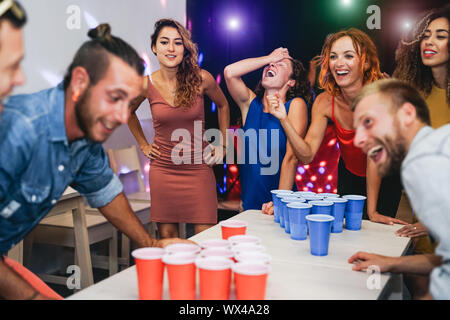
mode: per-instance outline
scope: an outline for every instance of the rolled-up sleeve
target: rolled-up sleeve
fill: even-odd
[[[80,171],[71,186],[83,195],[87,200],[91,207],[96,208],[104,206],[108,204],[124,190],[121,182],[111,169],[109,165],[108,157],[100,144],[92,145],[89,151],[89,156],[85,160]]]
[[[122,192],[123,188],[122,184],[117,176],[113,175],[109,183],[103,188],[97,191],[88,194],[84,194],[84,195],[88,202],[91,207],[96,208],[104,206],[111,202],[116,196]]]

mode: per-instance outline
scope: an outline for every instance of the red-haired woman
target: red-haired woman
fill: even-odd
[[[320,85],[326,90],[316,98],[312,108],[312,121],[305,138],[301,138],[293,129],[282,105],[274,101],[270,112],[279,118],[297,158],[305,164],[310,163],[314,158],[322,142],[329,119],[333,122],[341,153],[338,168],[338,194],[344,195],[349,194],[367,195],[367,207],[363,217],[372,221],[389,224],[397,223],[406,224],[402,221],[394,218],[396,214],[401,195],[401,185],[399,176],[394,176],[381,180],[377,173],[373,159],[382,155],[383,150],[371,150],[367,157],[360,148],[354,146],[353,114],[350,108],[351,102],[363,86],[384,77],[380,70],[376,47],[370,38],[363,32],[353,27],[328,36],[322,49],[321,73],[319,77]]]
[[[156,22],[154,33],[151,38],[151,47],[159,62],[161,68],[152,74],[142,95],[132,107],[132,113],[128,124],[144,155],[151,159],[150,176],[151,210],[151,220],[158,223],[158,230],[161,238],[178,237],[178,223],[194,223],[194,232],[198,233],[217,223],[217,200],[215,176],[210,166],[220,161],[224,153],[224,145],[216,146],[202,159],[208,143],[202,140],[204,133],[204,115],[203,96],[206,95],[217,105],[220,130],[224,138],[229,125],[229,105],[222,91],[211,74],[199,67],[197,61],[197,47],[191,40],[189,31],[178,22],[170,19],[163,19]],[[150,100],[155,136],[154,143],[148,144],[135,112],[139,106],[146,99]],[[198,127],[202,136],[197,137]],[[187,133],[188,141],[183,137]]]

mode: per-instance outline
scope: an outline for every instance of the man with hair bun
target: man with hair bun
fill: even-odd
[[[144,67],[143,61],[132,47],[120,38],[111,35],[109,25],[103,24],[88,32],[91,40],[84,43],[77,52],[62,83],[55,87],[32,94],[12,96],[5,104],[0,130],[0,255],[0,297],[7,299],[62,299],[56,293],[35,279],[29,280],[30,271],[17,270],[18,264],[3,256],[29,233],[52,208],[69,185],[85,197],[91,207],[96,208],[117,228],[125,234],[140,247],[164,246],[173,242],[189,240],[173,239],[156,240],[151,238],[132,210],[124,194],[122,185],[109,166],[108,159],[101,145],[119,125],[127,123],[130,113],[129,105],[142,91]]]

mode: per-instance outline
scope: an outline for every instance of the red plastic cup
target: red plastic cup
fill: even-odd
[[[232,250],[228,248],[224,248],[218,247],[216,248],[208,248],[202,251],[200,255],[200,256],[204,258],[209,257],[220,257],[233,260],[234,254]]]
[[[201,242],[200,245],[202,249],[215,248],[228,248],[230,247],[230,243],[228,240],[222,239],[209,239]]]
[[[233,236],[230,236],[228,240],[231,244],[233,246],[243,243],[250,243],[257,244],[261,244],[261,240],[259,237],[250,235],[237,235]]]
[[[133,251],[132,255],[135,259],[138,284],[139,300],[162,300],[162,293],[164,269],[164,265],[162,259],[165,251],[161,248],[141,248]]]
[[[226,240],[230,237],[236,235],[242,235],[246,233],[247,223],[247,222],[239,220],[226,220],[220,222],[222,233],[222,238]]]
[[[234,273],[235,284],[236,292],[236,296],[237,300],[264,300],[265,298],[266,288],[268,275],[271,269],[269,265],[259,262],[240,262],[233,265],[232,269]]]
[[[232,246],[231,250],[233,251],[235,255],[244,252],[265,252],[265,247],[259,244],[251,243],[241,243],[234,246]]]
[[[195,244],[185,243],[176,243],[168,245],[165,248],[165,252],[168,254],[176,254],[180,253],[185,254],[196,254],[200,253],[201,249],[201,247]]]
[[[231,268],[233,264],[231,260],[221,257],[208,257],[204,258],[197,258],[195,263],[199,270],[200,286],[200,300],[229,300],[231,279],[232,272]]]
[[[185,254],[181,253],[177,254],[167,254],[166,252],[162,259],[167,268],[167,272],[169,283],[170,298],[173,300],[196,300],[196,269],[195,264],[196,254]]]
[[[268,254],[264,252],[260,252],[256,251],[252,252],[253,251],[245,251],[235,255],[235,260],[238,262],[261,262],[266,264],[270,264],[272,257]]]

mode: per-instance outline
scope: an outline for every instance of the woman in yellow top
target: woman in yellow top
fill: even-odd
[[[450,123],[450,98],[449,65],[448,61],[449,55],[448,36],[449,38],[450,4],[441,8],[429,11],[422,16],[419,21],[405,38],[400,41],[396,54],[397,66],[393,76],[406,81],[413,85],[422,92],[429,108],[432,127],[437,128]],[[397,231],[397,235],[409,237],[413,239],[415,254],[428,254],[434,252],[434,248],[430,241],[427,230],[413,215],[413,223],[404,227]],[[428,290],[428,277],[413,276],[408,275],[405,280],[413,299],[421,299]]]
[[[415,86],[423,93],[430,111],[431,123],[434,128],[450,123],[450,103],[449,60],[449,45],[448,47],[450,4],[441,8],[429,11],[422,17],[412,30],[412,32],[400,41],[396,54],[397,67],[394,73],[394,77],[404,80]]]

